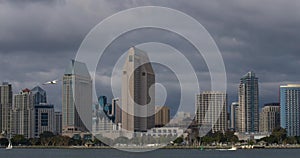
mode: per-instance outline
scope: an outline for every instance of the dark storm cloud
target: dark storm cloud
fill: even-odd
[[[200,22],[211,34],[219,47],[224,59],[227,72],[229,97],[231,102],[237,99],[237,91],[239,78],[251,70],[256,72],[260,82],[261,105],[267,102],[278,101],[278,87],[280,83],[291,82],[299,82],[300,78],[298,70],[300,63],[300,48],[299,44],[300,38],[300,2],[296,0],[229,0],[225,1],[217,0],[200,1],[196,0],[155,0],[151,1],[145,0],[123,0],[122,2],[105,0],[100,1],[92,0],[63,0],[0,0],[0,81],[8,80],[14,83],[16,91],[22,88],[31,86],[49,79],[61,78],[63,72],[69,60],[74,57],[81,42],[89,31],[104,18],[121,10],[144,5],[155,5],[173,8],[186,13]],[[202,84],[209,85],[209,75],[202,60],[200,66],[196,67]],[[170,43],[187,48],[194,52],[191,48],[185,47],[172,35],[160,35],[167,40],[170,39]],[[58,90],[53,90],[51,94],[60,99],[60,90],[58,86]],[[136,42],[144,36],[135,35]],[[197,62],[198,58],[191,57],[192,61]],[[101,68],[104,73],[108,68]]]

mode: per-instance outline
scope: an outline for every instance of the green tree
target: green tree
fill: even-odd
[[[297,144],[297,138],[295,137],[287,137],[284,141],[283,140],[284,144]]]
[[[132,144],[141,145],[142,144],[141,137],[133,137],[130,141]]]
[[[276,128],[273,130],[271,135],[274,136],[276,143],[280,144],[284,141],[282,140],[285,140],[287,136],[287,134],[286,130],[280,127],[278,128]]]
[[[30,145],[41,145],[40,139],[38,138],[31,138],[28,140],[29,144]]]
[[[210,144],[214,141],[212,137],[210,136],[205,136],[201,138],[201,144],[205,145],[209,145]]]
[[[101,134],[97,134],[95,137],[94,143],[96,144],[94,145],[108,146],[106,145],[112,146],[114,143],[115,142],[111,139],[107,137],[103,137]]]
[[[0,141],[0,146],[7,146],[9,143],[8,139],[6,138],[1,138]]]
[[[175,145],[176,144],[181,144],[183,141],[183,137],[181,136],[177,138],[174,140]]]
[[[126,137],[122,136],[117,138],[116,138],[114,142],[114,144],[127,144],[131,141]]]
[[[28,145],[28,140],[23,136],[25,135],[15,135],[11,140],[13,145]]]
[[[226,130],[225,135],[226,142],[230,142],[233,143],[233,144],[238,142],[239,140],[237,136],[233,134],[235,133],[232,131],[227,131]]]
[[[40,137],[41,145],[48,146],[49,146],[54,136],[54,134],[53,133],[49,131],[46,131],[42,133],[41,132]]]

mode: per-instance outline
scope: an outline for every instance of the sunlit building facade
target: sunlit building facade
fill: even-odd
[[[300,136],[300,84],[289,84],[285,85],[281,85],[280,88],[280,116],[281,120],[280,124],[282,128],[286,129],[288,137],[289,136]]]
[[[72,133],[87,132],[92,129],[92,80],[88,70],[85,64],[74,60],[72,60],[67,68],[63,77],[62,98],[62,130],[63,134]]]
[[[155,75],[147,53],[134,47],[129,49],[128,54],[123,68],[122,83],[122,119],[122,128],[130,131],[145,132],[155,126],[155,119],[154,115],[155,111],[155,86],[154,88],[155,80]]]
[[[224,133],[226,132],[228,127],[227,120],[227,94],[223,92],[222,92],[209,91],[198,94],[196,97],[196,120],[198,125],[201,126],[210,126],[213,133],[219,131]]]

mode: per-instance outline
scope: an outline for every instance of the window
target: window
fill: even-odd
[[[41,126],[48,126],[48,113],[41,113]]]

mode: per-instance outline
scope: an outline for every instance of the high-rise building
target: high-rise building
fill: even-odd
[[[230,129],[236,131],[238,131],[237,127],[238,127],[239,116],[238,111],[239,113],[239,106],[238,102],[234,102],[231,104],[230,111]]]
[[[47,98],[46,91],[39,86],[35,86],[31,91],[33,97],[34,113],[34,137],[38,138],[40,134],[46,131],[54,132],[55,127],[54,126],[54,106],[50,104],[47,104]]]
[[[54,116],[55,114],[55,120],[54,125],[55,123],[55,129],[54,134],[56,134],[61,135],[62,133],[62,113],[60,112],[55,112]]]
[[[258,132],[259,130],[259,94],[258,83],[258,79],[253,72],[248,72],[247,74],[240,79],[239,92],[238,91],[239,97],[239,122],[238,131],[243,133],[244,132]]]
[[[270,133],[276,128],[280,127],[280,104],[278,103],[268,103],[270,104],[265,104],[261,111],[260,116],[260,124],[259,131],[265,133]]]
[[[47,103],[47,100],[46,91],[39,86],[34,87],[31,91],[33,96],[33,104],[35,105],[39,105],[41,103]]]
[[[281,85],[280,88],[280,114],[281,124],[280,122],[281,127],[287,130],[287,135],[290,136],[300,136],[300,84],[289,84],[285,85]]]
[[[33,138],[34,134],[34,111],[33,100],[33,96],[30,90],[29,89],[25,89],[21,91],[20,94],[15,94],[14,97],[13,117],[13,124],[12,122],[13,129],[12,133],[13,135],[20,134],[18,135],[23,135],[27,138]]]
[[[1,86],[0,84],[0,119],[0,132],[4,131],[8,134],[11,134],[11,121],[12,103],[12,88],[11,84],[7,83],[8,82],[3,82]]]
[[[101,96],[98,98],[100,107],[103,108],[107,103],[107,97],[105,96]]]
[[[223,132],[227,131],[227,102],[227,94],[223,92],[219,92],[209,91],[208,92],[204,92],[197,95],[196,98],[196,120],[198,125],[201,126],[209,126],[213,129],[212,130],[213,133],[219,131]]]
[[[149,129],[155,127],[155,119],[154,115],[155,111],[155,86],[154,88],[155,80],[155,75],[147,53],[134,47],[130,48],[123,68],[122,83],[122,128],[130,131],[134,131],[145,132]]]
[[[119,105],[118,103],[119,99],[120,98],[116,98],[112,99],[112,106],[114,110],[113,109],[114,113],[114,118],[115,118],[114,122],[117,126],[120,122],[121,124],[122,118],[122,110]]]
[[[170,108],[166,106],[155,106],[155,127],[163,127],[169,123],[170,121]]]
[[[70,134],[74,133],[87,132],[92,129],[92,80],[88,70],[85,64],[74,60],[71,60],[69,67],[66,70],[63,77],[62,98],[62,124],[63,134]]]
[[[55,129],[54,125],[55,127],[54,121],[55,123],[54,112],[54,106],[50,104],[42,103],[38,104],[40,105],[35,105],[34,108],[34,137],[38,138],[40,134],[46,131],[53,132],[53,134]]]

